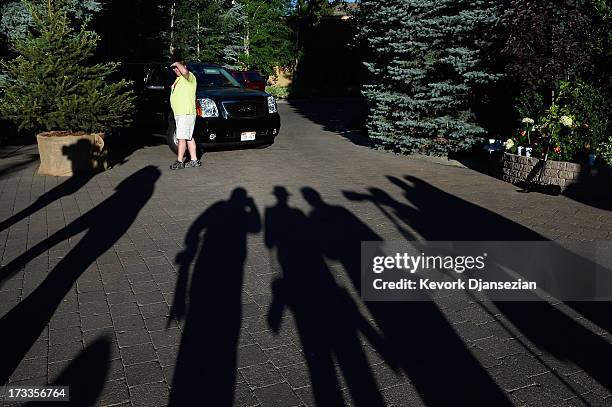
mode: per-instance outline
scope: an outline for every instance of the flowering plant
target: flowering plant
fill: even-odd
[[[573,127],[574,122],[573,118],[569,116],[564,115],[560,117],[559,122],[563,125],[570,128]]]
[[[580,125],[568,106],[561,106],[553,103],[542,119],[542,123],[544,127],[545,136],[553,149],[550,153],[550,158],[558,160],[568,161],[572,161],[582,148],[584,143],[579,136],[579,134],[575,131]]]
[[[532,144],[531,141],[530,133],[534,130],[534,127],[535,121],[527,116],[520,121],[525,125],[525,128],[519,131],[519,134],[524,142],[525,137],[527,142],[526,144],[529,146]]]
[[[586,161],[589,154],[596,154],[605,161],[612,162],[612,138],[609,129],[612,106],[603,91],[596,87],[582,81],[562,81],[557,82],[556,96],[547,109],[545,105],[545,98],[538,91],[524,91],[517,100],[516,108],[521,117],[519,129],[519,137],[525,130],[528,141],[532,146],[534,156],[543,156],[546,146],[550,145],[549,156],[553,159],[578,162]]]

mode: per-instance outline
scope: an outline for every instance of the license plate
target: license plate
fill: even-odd
[[[242,132],[241,135],[241,141],[250,141],[255,140],[256,132],[254,131],[250,132]]]

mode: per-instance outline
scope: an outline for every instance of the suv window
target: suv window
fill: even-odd
[[[198,87],[242,87],[228,72],[221,68],[214,67],[192,66],[188,66],[189,70],[195,74],[198,82]]]
[[[165,68],[160,66],[161,67],[155,67],[150,69],[146,82],[147,86],[167,86],[168,84],[169,76],[168,72]]]
[[[232,75],[241,85],[246,86],[246,82],[243,76],[243,72],[232,72]]]
[[[245,72],[247,79],[251,82],[265,82],[264,78],[261,76],[256,72]]]

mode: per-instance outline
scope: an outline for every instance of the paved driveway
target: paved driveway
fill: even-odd
[[[269,148],[206,153],[201,168],[169,171],[173,157],[166,145],[151,144],[130,154],[123,164],[92,178],[67,179],[35,176],[30,156],[5,159],[0,174],[0,362],[0,383],[10,379],[11,386],[69,384],[74,405],[284,406],[319,405],[398,406],[553,405],[557,406],[612,405],[611,306],[548,303],[480,304],[461,294],[421,303],[363,303],[356,294],[359,241],[382,239],[475,240],[612,239],[611,213],[564,197],[517,193],[518,188],[469,169],[370,150],[347,131],[355,110],[334,102],[279,104],[283,127],[276,143]]]

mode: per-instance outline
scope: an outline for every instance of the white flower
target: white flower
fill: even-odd
[[[570,127],[573,125],[573,121],[571,117],[567,116],[563,115],[565,116],[561,116],[560,120],[559,120],[561,124],[562,124],[565,126]]]
[[[504,144],[506,150],[507,150],[511,149],[514,145],[514,143],[512,139],[508,139]]]
[[[522,119],[522,123],[525,123],[533,125],[536,122],[532,119],[527,117]]]

